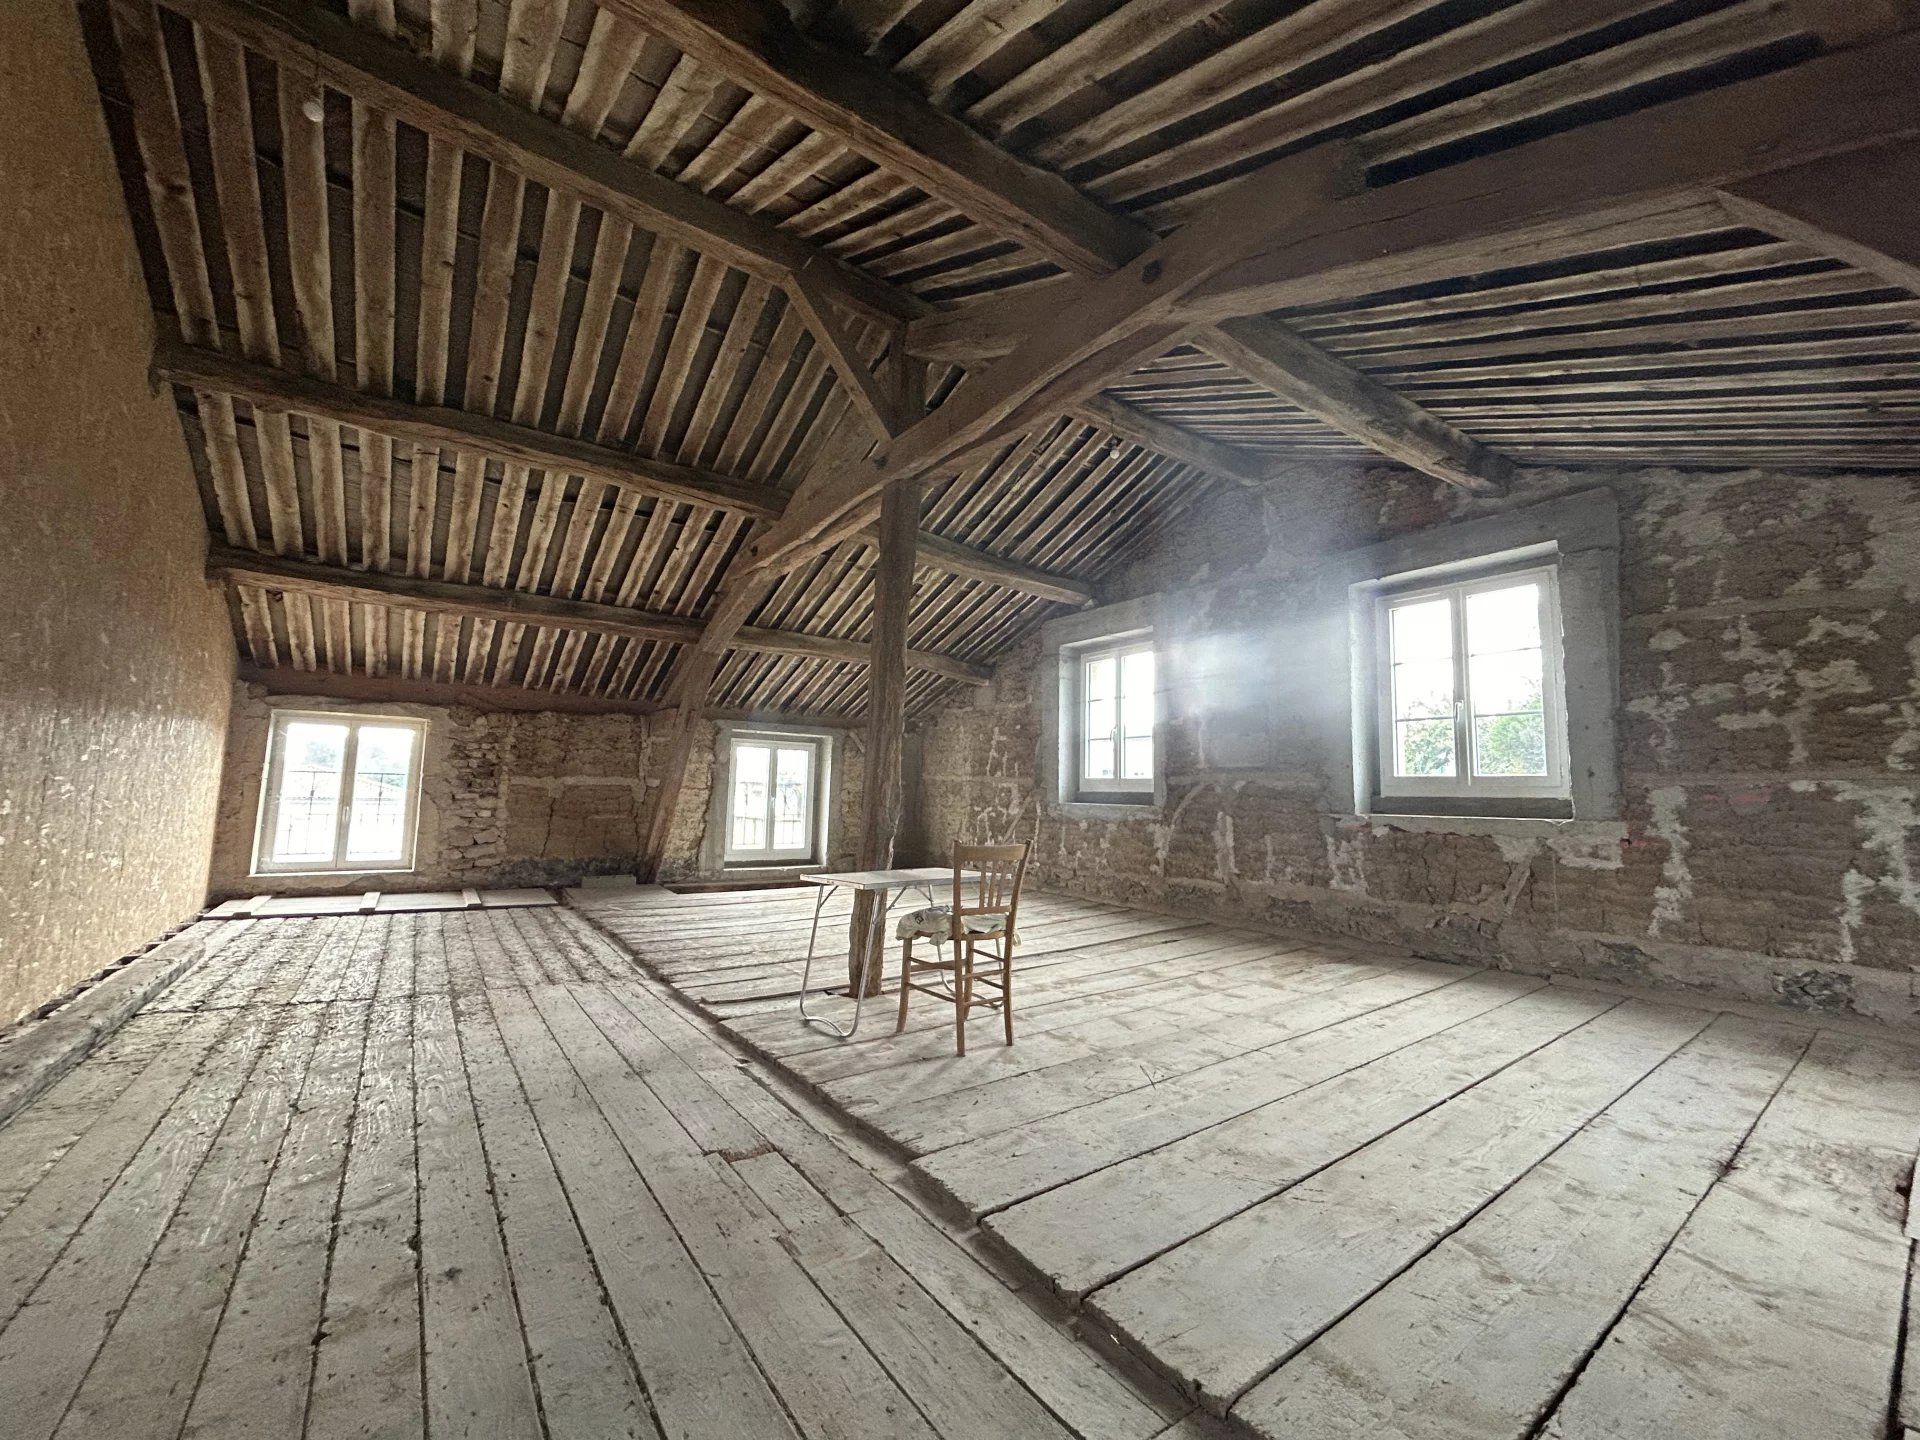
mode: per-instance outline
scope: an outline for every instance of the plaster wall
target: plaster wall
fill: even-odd
[[[213,889],[221,896],[571,884],[588,875],[632,873],[639,861],[658,782],[657,756],[666,748],[652,717],[389,703],[269,694],[258,685],[236,685],[213,861]],[[364,714],[400,714],[427,721],[414,870],[406,873],[251,877],[250,871],[273,708]],[[671,827],[662,880],[720,879],[722,872],[706,846],[714,765],[714,727],[706,725],[698,739]],[[844,867],[850,860],[860,795],[859,738],[851,735],[840,744],[845,761],[834,767],[829,862]]]
[[[192,470],[170,398],[149,389],[150,306],[75,10],[69,0],[9,0],[0,59],[0,175],[6,176],[7,222],[0,230],[0,537],[0,886],[0,1024],[18,1018],[196,911],[204,896],[233,656],[223,605],[201,578],[206,539]]]
[[[926,834],[1034,841],[1037,882],[1101,898],[1407,945],[1422,954],[1914,1023],[1920,1012],[1920,508],[1912,477],[1629,472],[1604,478],[1529,472],[1511,501],[1474,500],[1397,468],[1330,472],[1325,467],[1284,476],[1265,493],[1233,492],[1190,513],[1108,587],[1111,600],[1155,597],[1168,791],[1161,806],[1088,818],[1056,803],[1041,782],[1042,719],[1058,682],[1037,638],[1001,667],[992,686],[933,720],[925,739]],[[1599,483],[1613,491],[1620,517],[1617,817],[1569,822],[1394,818],[1354,814],[1347,592],[1327,583],[1328,557],[1457,520],[1500,513]]]

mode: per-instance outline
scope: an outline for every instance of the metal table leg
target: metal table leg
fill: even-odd
[[[811,966],[815,952],[819,919],[829,892],[828,886],[817,886],[816,904],[813,915],[799,998],[799,1011],[805,1023],[834,1031],[844,1037],[852,1032],[843,1030],[832,1020],[810,1014],[806,1004],[809,988]],[[859,1013],[856,1009],[856,1026]]]
[[[880,963],[885,931],[885,922],[900,897],[910,890],[919,890],[932,905],[931,888],[927,886],[912,886],[893,891],[855,892],[856,896],[860,893],[875,893],[876,899],[863,972],[855,989],[855,1012],[851,1026],[844,1028],[832,1019],[808,1012],[806,1002],[809,991],[810,973],[816,947],[818,924],[828,892],[823,885],[816,900],[799,998],[799,1011],[805,1023],[827,1030],[844,1040],[853,1038],[860,1025],[866,985],[870,980],[873,966]]]

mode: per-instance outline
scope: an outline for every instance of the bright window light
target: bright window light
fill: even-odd
[[[1376,629],[1380,651],[1379,783],[1382,795],[1450,797],[1564,797],[1568,794],[1557,574],[1551,566],[1382,595],[1378,602]]]
[[[412,869],[423,723],[410,720],[281,712],[276,713],[270,735],[253,873],[408,870]]]
[[[1139,640],[1083,651],[1078,661],[1079,791],[1091,794],[1152,791],[1154,781],[1155,665],[1151,640]]]
[[[819,857],[820,811],[818,793],[823,741],[815,738],[739,735],[731,740],[727,799],[725,859],[729,862],[791,863],[816,861]]]

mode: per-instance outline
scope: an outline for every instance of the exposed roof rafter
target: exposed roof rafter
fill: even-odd
[[[655,614],[605,604],[508,589],[357,570],[217,547],[209,556],[206,569],[209,579],[282,591],[295,591],[365,604],[395,606],[511,624],[542,626],[670,644],[688,644],[699,640],[703,626],[693,617]],[[731,648],[865,665],[869,649],[865,642],[744,625],[733,634]],[[991,676],[989,668],[949,656],[910,649],[907,664],[967,684],[984,684]]]

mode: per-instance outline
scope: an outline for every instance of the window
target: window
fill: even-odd
[[[1082,649],[1073,656],[1076,788],[1078,799],[1138,800],[1153,795],[1155,779],[1155,660],[1150,636]]]
[[[1564,800],[1569,796],[1558,574],[1549,564],[1380,594],[1375,609],[1378,706],[1376,775],[1378,795],[1390,805],[1396,797],[1446,802]]]
[[[823,852],[821,786],[823,739],[783,734],[737,733],[731,737],[728,791],[724,814],[725,834],[724,860],[728,863],[775,864],[805,864],[820,861]]]
[[[424,723],[415,720],[276,712],[271,729],[253,873],[411,870],[419,788],[419,759]]]

